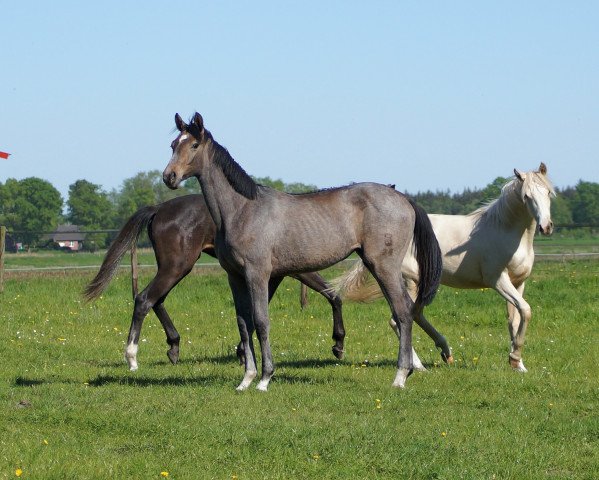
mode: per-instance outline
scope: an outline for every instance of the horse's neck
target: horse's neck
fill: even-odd
[[[506,198],[503,199],[503,205],[501,205],[501,212],[498,212],[499,222],[503,229],[514,231],[523,237],[526,236],[528,241],[532,242],[536,228],[536,220],[530,214],[526,206],[522,201],[517,191],[513,190],[507,194]]]
[[[222,230],[226,227],[228,223],[232,222],[236,212],[238,212],[248,200],[234,190],[220,167],[216,165],[213,159],[216,147],[212,145],[206,149],[204,163],[205,167],[201,174],[197,177],[201,187],[208,210],[216,226],[217,230]]]

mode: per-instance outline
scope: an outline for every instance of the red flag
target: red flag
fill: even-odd
[[[10,154],[11,153],[8,153],[0,151],[0,158],[4,159],[8,159],[8,158]]]

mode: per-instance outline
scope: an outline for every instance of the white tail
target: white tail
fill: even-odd
[[[334,279],[330,282],[332,286],[331,290],[335,291],[345,300],[360,302],[370,302],[383,297],[383,295],[377,283],[373,281],[373,277],[365,267],[364,262],[360,259],[355,263],[351,269],[341,276]]]

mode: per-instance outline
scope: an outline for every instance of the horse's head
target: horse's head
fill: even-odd
[[[189,125],[184,122],[178,113],[175,116],[176,129],[180,132],[171,145],[173,153],[171,159],[168,164],[163,173],[163,181],[170,189],[176,189],[182,181],[193,176],[198,175],[202,167],[202,163],[205,159],[204,153],[207,145],[211,139],[209,132],[204,129],[202,116],[197,111]]]
[[[530,214],[536,221],[542,235],[551,235],[553,231],[553,223],[551,219],[551,197],[555,196],[555,192],[547,176],[547,169],[544,163],[541,163],[538,171],[533,171],[524,173],[514,169],[515,176],[521,183],[521,197],[527,208]]]

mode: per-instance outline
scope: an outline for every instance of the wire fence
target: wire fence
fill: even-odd
[[[555,261],[562,262],[574,260],[599,260],[599,227],[595,225],[566,225],[557,227],[553,237],[539,237],[535,242],[535,261]],[[14,238],[23,233],[17,231],[13,232],[7,231],[6,227],[0,225],[0,292],[2,292],[5,274],[16,274],[60,272],[81,272],[98,270],[100,264],[80,265],[21,266],[12,266],[6,268],[5,263],[6,251],[20,251],[14,248]],[[195,264],[194,271],[205,271],[219,267],[218,261],[203,262]],[[114,238],[119,231],[112,229],[79,231],[82,234],[108,234]],[[138,265],[138,269],[156,269],[156,263],[142,263]],[[49,235],[56,232],[27,232],[28,234]],[[131,269],[130,265],[124,264],[119,267],[125,269]],[[52,248],[38,249],[38,251],[50,251]],[[11,235],[12,243],[5,240]],[[559,231],[567,233],[561,236]],[[347,260],[344,262],[351,262],[354,260]],[[10,244],[10,248],[6,246]]]

